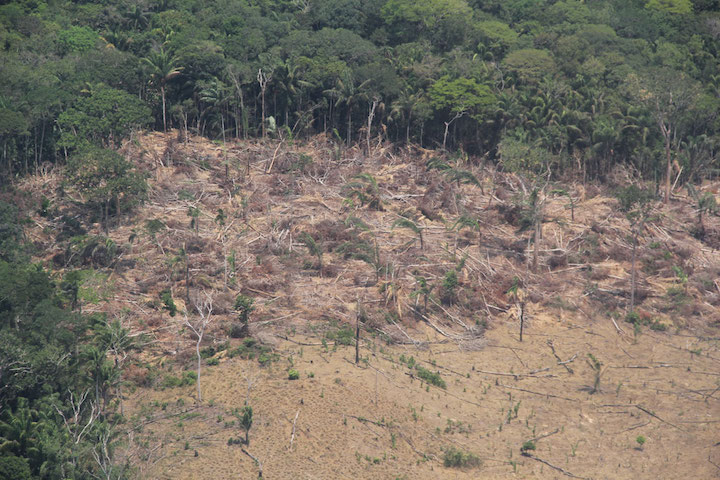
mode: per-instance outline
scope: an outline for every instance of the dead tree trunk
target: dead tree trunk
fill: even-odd
[[[360,327],[359,323],[361,314],[360,310],[361,306],[359,298],[356,303],[356,328],[355,363],[357,366],[359,363],[359,341]]]
[[[196,346],[197,364],[197,389],[198,403],[202,403],[201,384],[201,363],[202,359],[200,351],[200,347],[206,330],[212,318],[213,304],[213,299],[210,294],[203,292],[204,298],[199,298],[195,303],[195,307],[200,319],[195,322],[191,322],[186,315],[185,320],[185,325],[188,326],[197,338]]]

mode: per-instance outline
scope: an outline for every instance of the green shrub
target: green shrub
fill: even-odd
[[[416,366],[417,376],[428,383],[434,385],[443,389],[447,388],[446,382],[442,378],[439,373],[428,370],[423,367],[418,365]]]
[[[298,380],[300,376],[299,372],[295,369],[292,369],[288,370],[288,379],[291,380]]]
[[[248,360],[256,358],[261,365],[265,365],[275,360],[277,356],[271,352],[270,348],[260,344],[254,338],[245,338],[241,345],[228,351],[227,355],[231,358],[238,356],[241,358]]]
[[[527,451],[532,451],[536,450],[536,446],[534,442],[531,440],[527,440],[529,441],[524,442],[521,447],[521,452],[524,453],[529,452]]]
[[[661,323],[657,321],[653,321],[650,325],[650,329],[654,331],[666,331],[669,327],[665,324]]]
[[[459,284],[458,276],[457,275],[457,271],[453,269],[447,272],[444,277],[442,282],[441,301],[446,304],[453,304],[457,298],[457,294],[456,290]]]
[[[331,331],[326,332],[325,339],[334,341],[336,345],[344,345],[346,346],[353,345],[355,340],[355,333],[352,327],[348,326],[342,326],[338,327],[337,322],[333,322]]]
[[[482,462],[480,458],[472,453],[468,453],[456,448],[453,446],[446,450],[443,457],[443,463],[445,467],[452,468],[472,468],[481,466]]]
[[[254,311],[254,299],[250,297],[240,294],[236,299],[234,306],[235,309],[238,313],[238,318],[241,323],[246,324],[249,322],[249,318],[250,314]]]
[[[4,456],[0,458],[0,480],[28,480],[32,479],[31,471],[28,463],[28,459],[24,458],[18,457],[8,452],[5,452]]]
[[[175,316],[177,312],[177,308],[172,297],[172,293],[168,288],[160,292],[160,298],[164,304],[163,309],[168,310],[171,317]]]
[[[631,312],[626,315],[625,320],[627,322],[633,324],[640,324],[641,319],[640,318],[639,314],[636,312]]]
[[[246,323],[237,322],[233,322],[228,330],[228,335],[232,338],[242,338],[247,336],[248,331],[248,327]]]
[[[212,357],[214,358],[209,358],[207,361],[207,365],[210,366],[215,366],[220,364],[218,363],[220,363],[218,358]]]
[[[161,384],[161,388],[172,388],[186,386],[190,386],[195,384],[197,380],[197,376],[196,372],[192,371],[186,371],[179,377],[171,375],[167,375],[163,380]]]

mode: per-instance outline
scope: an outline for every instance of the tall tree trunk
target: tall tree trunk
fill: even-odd
[[[538,273],[538,258],[540,237],[541,227],[541,223],[539,219],[535,223],[534,243],[533,262],[533,273]]]
[[[109,234],[108,220],[109,216],[109,202],[110,201],[106,200],[103,203],[104,207],[103,222],[102,221],[103,227],[103,229],[106,236]]]
[[[223,142],[223,148],[225,168],[225,180],[228,180],[229,176],[229,169],[227,153],[226,142],[225,130],[224,117],[221,111],[221,123]]]
[[[202,341],[202,334],[198,334],[198,340],[196,344],[197,364],[197,385],[198,403],[202,403],[201,388],[201,360],[200,345]]]
[[[359,299],[357,299],[356,306],[356,338],[355,364],[358,365],[359,363],[359,340],[360,328],[359,324],[360,316],[360,308],[361,308]]]
[[[347,123],[348,123],[347,128],[347,134],[346,136],[347,138],[346,142],[349,148],[350,145],[351,139],[351,131],[352,109],[349,104],[348,106]]]
[[[637,237],[637,232],[634,232],[633,235],[632,257],[631,264],[631,292],[630,309],[630,313],[633,313],[634,309],[635,300],[636,280],[636,259]]]
[[[261,123],[261,128],[262,136],[263,140],[266,136],[265,117],[265,90],[263,87],[261,90],[261,106],[262,110]]]
[[[370,140],[371,142],[371,130],[372,124],[375,114],[375,110],[377,106],[378,100],[373,100],[371,104],[370,110],[368,116],[368,120],[366,136],[367,154],[370,155],[371,145]]]
[[[409,144],[410,142],[410,138],[411,118],[411,111],[408,116],[408,118],[406,130],[406,144]]]
[[[165,132],[167,131],[166,124],[166,105],[165,88],[164,84],[161,84],[161,88],[162,106],[163,128],[164,133]]]
[[[666,161],[667,162],[666,175],[666,185],[664,203],[669,204],[671,185],[671,181],[672,167],[671,158],[670,139],[668,135],[665,139]]]
[[[46,123],[44,119],[43,118],[41,132],[39,156],[39,162],[42,163],[42,156],[44,148],[44,143],[46,127]]]
[[[37,131],[37,127],[33,125],[33,144],[34,150],[33,148],[34,166],[35,173],[37,176],[38,170],[38,146]]]

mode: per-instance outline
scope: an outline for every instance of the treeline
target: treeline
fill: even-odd
[[[136,129],[150,127],[159,130],[174,128],[214,138],[243,138],[276,135],[310,136],[323,131],[340,142],[369,144],[372,138],[485,155],[509,169],[580,173],[585,178],[601,178],[618,162],[632,165],[649,179],[663,179],[669,159],[682,181],[703,177],[715,169],[718,145],[720,1],[716,0],[218,0],[39,1],[23,0],[0,6],[0,131],[3,175],[12,176],[42,168],[44,162],[62,162],[89,143],[110,148]]]

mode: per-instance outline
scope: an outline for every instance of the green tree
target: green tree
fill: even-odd
[[[92,85],[87,95],[78,97],[70,108],[59,115],[58,121],[61,131],[59,146],[71,149],[80,149],[90,144],[101,145],[107,147],[118,145],[134,129],[141,128],[149,123],[150,117],[150,109],[134,95],[102,84]]]
[[[693,6],[691,0],[650,0],[645,4],[645,8],[652,10],[673,14],[688,14],[692,12]]]
[[[162,46],[157,49],[153,50],[147,57],[143,58],[143,63],[147,66],[152,83],[160,90],[162,105],[162,109],[163,131],[167,131],[166,110],[166,87],[168,82],[180,75],[182,68],[177,65],[178,59]]]
[[[116,214],[120,214],[123,208],[129,209],[143,200],[147,187],[144,176],[135,170],[132,164],[117,153],[111,150],[95,147],[89,147],[70,157],[68,164],[68,177],[72,184],[86,199],[91,204],[99,207],[104,228],[107,234],[110,206],[114,205]]]
[[[393,224],[392,229],[397,227],[406,228],[417,234],[420,245],[421,251],[424,251],[424,242],[423,233],[424,227],[418,222],[416,222],[408,218],[402,218],[396,220]]]
[[[492,54],[493,59],[501,59],[507,51],[511,49],[517,44],[519,35],[507,24],[496,20],[479,22],[476,26],[482,39],[478,46],[478,50],[483,50]]]
[[[245,444],[249,446],[249,430],[251,429],[253,422],[253,410],[251,406],[245,405],[242,410],[240,417],[240,425],[245,431]]]
[[[94,30],[86,26],[80,26],[74,25],[58,33],[58,48],[61,54],[76,53],[86,51],[92,49],[98,44],[99,36]]]
[[[448,133],[450,125],[464,115],[468,115],[478,122],[482,122],[496,102],[496,98],[489,87],[470,78],[463,78],[451,79],[447,74],[432,84],[428,92],[429,97],[434,108],[439,111],[448,112],[449,120],[444,122],[445,126],[442,145],[443,150],[445,150]]]
[[[201,101],[209,105],[208,116],[216,121],[219,120],[220,125],[220,130],[223,143],[223,151],[225,170],[225,178],[228,179],[229,175],[229,162],[227,156],[225,117],[229,103],[232,98],[232,93],[230,87],[217,78],[213,78],[208,82],[201,84],[200,97]]]
[[[334,100],[334,104],[335,108],[344,106],[346,110],[347,123],[346,140],[347,145],[350,145],[352,133],[352,117],[353,109],[361,100],[368,98],[364,89],[369,81],[367,80],[356,86],[354,77],[350,69],[346,69],[343,74],[337,77],[333,88],[326,90],[324,93]]]
[[[379,187],[375,178],[370,173],[361,173],[353,176],[353,181],[346,184],[343,188],[346,198],[344,202],[353,207],[355,197],[360,203],[360,207],[367,205],[369,208],[380,211],[383,209],[380,194]]]
[[[315,256],[318,260],[318,271],[320,272],[320,276],[322,277],[323,263],[322,261],[323,251],[322,243],[320,241],[316,241],[309,233],[303,232],[299,239],[306,247],[311,255]]]
[[[556,71],[555,63],[551,54],[547,50],[533,49],[520,49],[509,53],[502,62],[502,66],[515,76],[521,83],[532,84],[537,84],[544,76],[548,75],[552,76]]]

